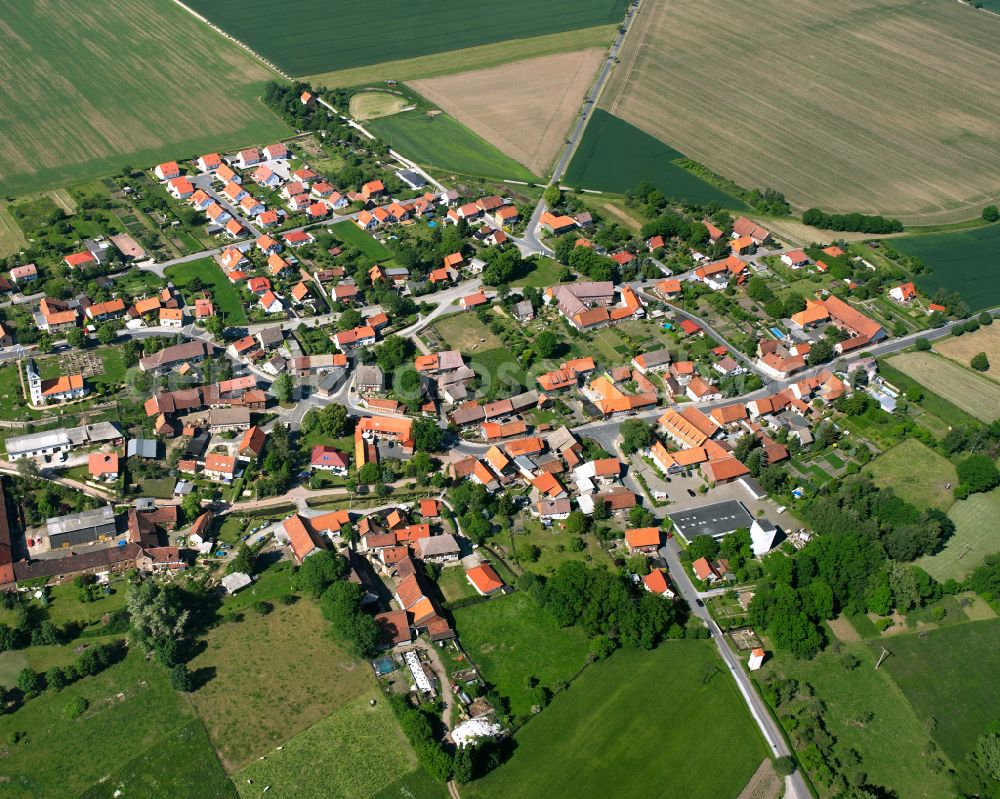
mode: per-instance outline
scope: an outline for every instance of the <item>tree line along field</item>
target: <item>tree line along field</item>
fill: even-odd
[[[564,184],[577,188],[622,193],[629,191],[642,181],[650,181],[667,197],[705,204],[714,202],[724,207],[736,210],[747,209],[742,201],[726,193],[675,163],[685,155],[622,119],[598,107],[593,113],[563,179]]]
[[[1000,131],[1000,84],[983,82],[982,75],[1000,72],[1000,20],[954,3],[931,0],[848,0],[844,2],[763,0],[754,6],[755,18],[768,20],[765,34],[748,36],[745,25],[718,23],[745,18],[746,3],[728,0],[707,4],[689,0],[643,6],[600,103],[604,108],[673,145],[717,172],[747,187],[775,187],[799,208],[817,206],[827,211],[877,213],[900,217],[904,223],[943,223],[977,216],[981,207],[1000,196],[1000,153],[994,145]]]
[[[301,76],[462,49],[474,46],[617,23],[623,19],[628,0],[551,0],[545,4],[529,0],[515,0],[502,4],[480,4],[473,8],[459,0],[441,0],[432,4],[416,4],[399,0],[386,0],[377,9],[365,4],[316,0],[289,0],[280,4],[270,0],[186,0],[188,5],[291,75]]]
[[[62,0],[5,4],[0,61],[4,77],[0,89],[0,192],[7,195],[39,190],[115,172],[125,165],[142,165],[255,143],[263,144],[289,133],[284,123],[256,98],[273,73],[237,46],[230,43],[175,4],[146,0],[94,0],[85,4]]]
[[[471,799],[548,797],[556,799],[590,796],[682,796],[686,799],[716,799],[737,796],[768,753],[737,689],[709,641],[669,641],[652,651],[625,649],[591,665],[539,715],[529,720],[514,736],[516,747],[511,759],[485,777],[462,788],[462,796]]]
[[[1000,260],[996,257],[1000,248],[1000,225],[995,224],[970,230],[902,237],[891,241],[891,246],[903,254],[918,257],[930,267],[930,271],[916,277],[916,282],[921,290],[930,295],[940,289],[958,292],[969,306],[975,310],[1000,306]]]

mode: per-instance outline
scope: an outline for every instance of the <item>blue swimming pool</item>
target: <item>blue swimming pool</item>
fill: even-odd
[[[782,339],[786,336],[780,329],[775,327],[770,327],[770,331],[773,336],[778,339]]]
[[[429,220],[427,224],[428,224],[428,227],[432,228],[436,228],[438,225],[437,221],[433,220]]]

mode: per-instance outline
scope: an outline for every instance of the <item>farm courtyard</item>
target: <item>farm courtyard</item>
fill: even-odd
[[[46,3],[5,3],[2,33],[5,45],[0,55],[4,78],[0,86],[0,189],[6,195],[44,189],[114,172],[126,165],[147,165],[169,158],[193,158],[205,152],[259,143],[288,134],[285,125],[256,98],[272,72],[174,4],[142,0],[94,0],[85,4],[53,0]],[[157,31],[171,31],[170,36],[158,36]]]
[[[742,18],[746,4],[731,0],[708,4],[680,0],[642,9],[600,105],[747,188],[771,186],[785,193],[793,205],[841,212],[886,213],[910,222],[949,222],[975,215],[981,206],[1000,197],[1000,153],[994,145],[1000,130],[1000,87],[982,84],[980,76],[1000,71],[1000,23],[960,4],[925,0],[902,4],[887,0],[849,0],[834,4],[813,0],[790,4],[769,0],[754,5],[755,16],[768,20],[766,35],[748,37],[742,25],[719,23]]]

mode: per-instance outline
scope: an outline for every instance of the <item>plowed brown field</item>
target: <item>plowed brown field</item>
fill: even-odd
[[[410,82],[415,90],[511,157],[539,175],[545,172],[563,145],[567,133],[582,107],[583,99],[606,52],[598,47],[575,52],[534,58],[496,67]]]

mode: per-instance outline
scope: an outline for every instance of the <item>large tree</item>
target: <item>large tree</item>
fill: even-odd
[[[178,644],[185,634],[190,612],[184,608],[180,589],[172,585],[161,585],[154,580],[149,579],[129,587],[126,604],[130,620],[130,627],[132,638],[165,665],[173,665]]]

